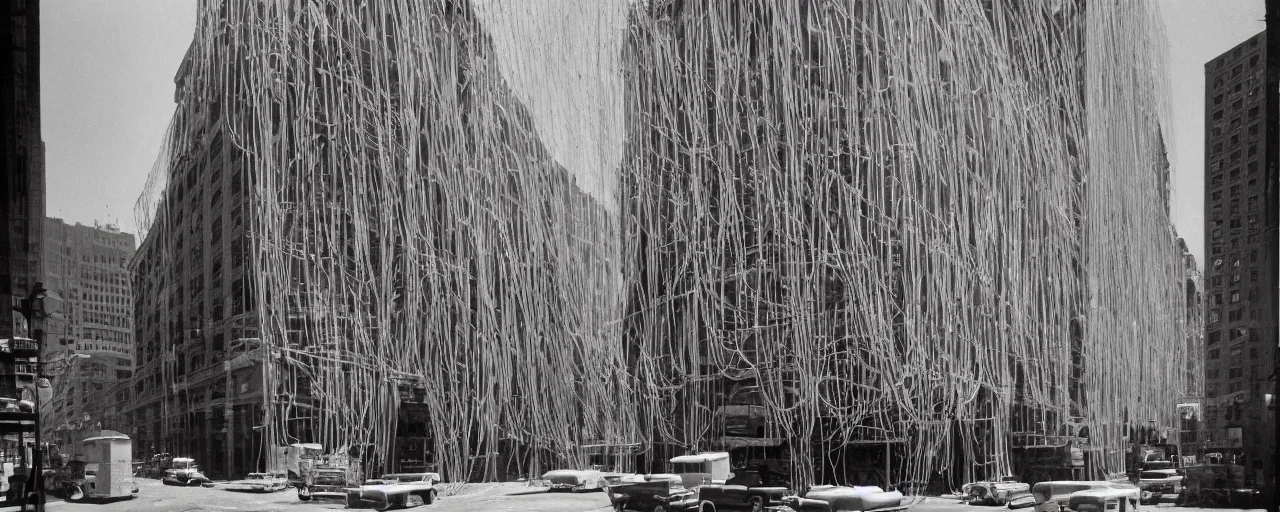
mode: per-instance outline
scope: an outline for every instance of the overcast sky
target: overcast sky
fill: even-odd
[[[132,209],[151,169],[173,109],[173,77],[191,39],[195,21],[195,0],[61,0],[41,3],[43,126],[47,160],[47,214],[73,223],[114,222],[127,232],[136,232]],[[1170,41],[1170,65],[1175,123],[1171,157],[1177,164],[1173,178],[1172,215],[1174,223],[1203,265],[1203,63],[1264,29],[1262,0],[1163,0],[1162,5]]]

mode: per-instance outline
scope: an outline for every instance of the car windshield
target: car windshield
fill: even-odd
[[[1145,479],[1162,479],[1170,477],[1171,475],[1167,473],[1158,471],[1149,471],[1140,473],[1140,478]]]
[[[678,474],[701,473],[708,473],[702,463],[671,463],[672,473]]]

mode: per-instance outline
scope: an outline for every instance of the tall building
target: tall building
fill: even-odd
[[[62,374],[53,379],[52,410],[47,413],[46,428],[60,433],[58,439],[65,443],[77,443],[79,434],[98,428],[118,428],[115,408],[121,403],[111,390],[120,382],[130,381],[133,371],[133,296],[128,264],[136,248],[134,235],[119,231],[114,225],[69,225],[60,219],[47,218],[43,230],[42,278],[46,288],[57,291],[61,297],[59,316],[45,323],[46,354],[57,360],[75,354],[88,357],[69,359],[75,362]]]
[[[1264,281],[1268,268],[1275,269],[1275,262],[1268,262],[1265,210],[1265,156],[1276,148],[1269,148],[1265,135],[1265,31],[1245,41],[1206,64],[1205,167],[1205,228],[1206,240],[1205,291],[1207,301],[1205,348],[1204,453],[1246,466],[1245,479],[1262,483],[1262,475],[1272,464],[1270,455],[1275,449],[1273,418],[1266,406],[1265,395],[1275,393],[1270,377],[1276,350],[1272,342],[1277,323],[1274,303]]]
[[[135,261],[140,364],[135,410],[143,450],[219,452],[201,444],[212,431],[257,461],[288,442],[374,447],[373,465],[436,462],[447,480],[485,479],[585,462],[582,446],[617,448],[634,468],[695,450],[717,449],[790,467],[795,483],[936,479],[939,487],[1017,472],[1028,478],[1104,477],[1123,472],[1129,426],[1174,427],[1185,384],[1185,334],[1184,263],[1168,225],[1168,169],[1162,142],[1159,16],[1153,1],[1094,6],[1071,2],[999,13],[968,26],[990,44],[974,46],[934,28],[953,25],[952,8],[779,9],[771,3],[582,2],[588,23],[541,24],[536,13],[461,0],[426,4],[369,4],[367,12],[202,4],[195,40],[179,74],[179,107],[141,208],[146,233]],[[563,142],[596,164],[584,180],[554,149]],[[246,325],[231,325],[213,309],[229,298]],[[583,193],[591,179],[619,183],[610,194]],[[212,262],[219,257],[244,258],[240,275]],[[211,353],[209,331],[227,332],[227,346]],[[1050,15],[1052,30],[1009,33],[1007,26],[1041,26]],[[215,294],[216,275],[242,283]],[[583,122],[558,124],[559,112],[580,114]],[[241,231],[228,231],[227,216],[243,215]],[[618,123],[616,146],[600,141]],[[556,69],[568,61],[600,69]],[[204,370],[212,354],[228,365]]]
[[[9,306],[27,295],[39,278],[41,232],[45,207],[44,144],[42,140],[41,127],[39,2],[34,0],[13,0],[0,6],[4,18],[0,22],[0,76],[6,83],[0,87],[0,140],[5,146],[0,162],[0,305],[4,310],[0,315],[0,337],[27,336],[21,315],[10,310]]]
[[[250,269],[247,263],[246,196],[243,153],[228,143],[220,108],[192,97],[190,51],[175,76],[175,97],[178,107],[167,137],[170,158],[157,163],[167,178],[150,215],[154,215],[130,264],[134,287],[136,373],[126,411],[137,452],[145,456],[158,453],[193,456],[208,473],[221,477],[242,475],[261,467],[261,429],[254,428],[262,423],[262,352],[253,350],[257,327]]]

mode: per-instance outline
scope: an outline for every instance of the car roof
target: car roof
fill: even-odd
[[[677,456],[669,460],[672,463],[696,463],[719,460],[728,459],[730,455],[726,452],[713,452],[694,455]]]

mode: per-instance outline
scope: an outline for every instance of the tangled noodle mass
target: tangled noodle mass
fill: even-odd
[[[142,236],[157,237],[176,221],[178,175],[206,150],[210,131],[221,131],[244,176],[245,253],[255,279],[246,286],[262,342],[276,355],[267,364],[266,427],[272,444],[289,444],[304,427],[325,447],[370,442],[385,458],[394,443],[401,382],[423,387],[437,461],[446,474],[496,480],[505,471],[493,456],[506,443],[528,448],[520,472],[585,463],[581,444],[635,444],[649,460],[720,447],[730,402],[764,412],[763,439],[787,439],[795,482],[829,481],[847,446],[892,444],[895,480],[922,480],[957,467],[970,479],[1009,474],[1014,440],[1086,432],[1091,473],[1122,472],[1130,421],[1176,425],[1175,401],[1197,393],[1188,369],[1186,271],[1169,222],[1164,35],[1154,1],[992,0],[905,1],[466,0],[203,0],[171,129],[138,208]]]

